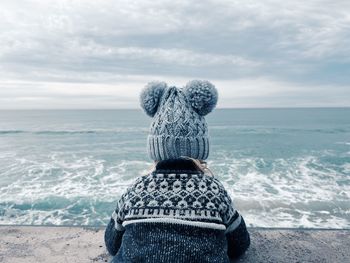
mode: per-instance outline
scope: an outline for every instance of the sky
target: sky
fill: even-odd
[[[262,0],[258,1],[210,0],[193,1],[167,0],[98,0],[0,0],[0,109],[90,109],[139,108],[139,93],[148,81],[159,80],[180,87],[194,79],[206,79],[213,83],[219,91],[218,107],[224,108],[273,107],[350,107],[350,0],[326,1],[320,0],[298,1]]]

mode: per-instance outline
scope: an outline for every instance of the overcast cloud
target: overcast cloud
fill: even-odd
[[[138,107],[138,95],[142,87],[151,80],[163,80],[172,85],[182,86],[191,79],[209,79],[220,91],[220,107],[269,107],[350,106],[350,1],[345,0],[329,1],[279,1],[275,0],[253,1],[211,0],[193,1],[163,0],[141,1],[101,0],[97,1],[79,0],[0,0],[0,109],[45,108],[129,108]]]

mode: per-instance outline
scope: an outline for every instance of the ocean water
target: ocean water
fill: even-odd
[[[138,176],[145,174],[152,164],[146,153],[146,137],[151,120],[140,110],[72,110],[52,111],[0,111],[0,224],[67,225],[101,225],[106,224],[115,206],[116,201],[127,187]],[[208,163],[215,175],[221,180],[232,197],[236,207],[244,216],[248,225],[260,227],[350,228],[350,108],[318,109],[219,109],[207,116],[211,138],[211,148]]]

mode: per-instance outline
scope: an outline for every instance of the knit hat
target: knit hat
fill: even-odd
[[[150,129],[150,133],[147,139],[147,147],[150,158],[157,161],[178,158],[181,156],[191,157],[197,159],[204,160],[208,157],[209,151],[209,137],[207,125],[204,116],[211,112],[216,106],[218,95],[216,88],[209,81],[194,80],[187,83],[185,87],[179,88],[174,86],[168,87],[166,83],[156,81],[148,83],[142,91],[140,95],[140,104],[146,114],[153,118]]]

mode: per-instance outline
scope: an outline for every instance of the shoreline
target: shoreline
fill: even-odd
[[[74,262],[80,263],[87,262],[110,262],[110,258],[105,248],[103,239],[104,227],[78,226],[58,226],[0,225],[0,262],[7,263],[13,262],[20,263],[43,262],[47,263]],[[277,228],[248,228],[251,235],[251,246],[247,252],[241,259],[235,262],[289,262],[350,262],[350,229],[299,229]]]
[[[289,227],[254,227],[256,226],[251,227],[247,226],[248,230],[271,231],[276,230],[276,231],[280,230],[303,231],[349,231],[349,235],[350,233],[350,228],[316,228],[318,227],[312,228],[307,228],[301,227],[297,228]],[[47,228],[83,228],[99,230],[104,230],[106,226],[86,225],[41,225],[19,224],[0,224],[0,229],[3,227],[31,227],[36,228],[34,227],[42,228],[40,227]]]

